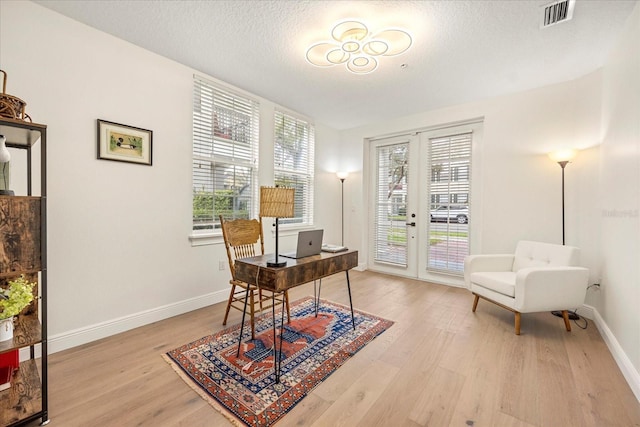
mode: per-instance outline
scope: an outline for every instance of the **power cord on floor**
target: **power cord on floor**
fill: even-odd
[[[582,329],[587,329],[588,325],[588,320],[584,317],[577,314],[577,309],[573,311],[567,309],[568,316],[570,320],[573,320],[576,325],[577,326]],[[551,313],[556,316],[559,317],[563,317],[562,312],[563,311],[552,311]],[[579,321],[584,321],[583,325],[580,324]]]
[[[588,321],[586,317],[581,316],[576,313],[578,309],[576,309],[576,310],[572,312],[570,310],[569,313],[572,313],[578,318],[573,320],[575,325],[582,329],[587,329],[588,325]],[[577,322],[580,320],[583,320],[584,322],[584,326]]]

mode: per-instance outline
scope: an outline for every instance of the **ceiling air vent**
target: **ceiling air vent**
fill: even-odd
[[[560,0],[546,5],[542,7],[544,13],[542,18],[541,27],[542,28],[548,27],[557,24],[568,21],[572,18],[575,0]]]

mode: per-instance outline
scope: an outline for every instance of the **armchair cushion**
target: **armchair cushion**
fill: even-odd
[[[516,248],[513,265],[513,271],[518,271],[523,268],[532,267],[567,266],[577,266],[579,261],[579,252],[578,248],[569,246],[529,241],[519,241]]]
[[[471,274],[471,282],[475,285],[490,289],[504,295],[514,298],[515,296],[516,273],[509,271],[507,272],[479,272]]]

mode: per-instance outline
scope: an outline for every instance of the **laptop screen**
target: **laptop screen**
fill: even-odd
[[[302,231],[298,233],[297,247],[295,252],[280,254],[282,256],[296,259],[319,254],[321,253],[321,249],[323,236],[323,229],[318,230]]]

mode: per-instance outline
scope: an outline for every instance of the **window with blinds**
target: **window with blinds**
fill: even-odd
[[[374,256],[376,261],[402,266],[407,266],[407,230],[406,223],[408,177],[409,143],[404,143],[377,147],[376,152],[377,171],[376,182],[376,195],[374,219]]]
[[[206,80],[196,77],[194,83],[193,126],[193,230],[205,232],[220,228],[219,215],[230,219],[255,217],[257,212],[257,180],[259,125],[259,103],[245,96],[239,95]]]
[[[469,200],[470,190],[470,177],[472,133],[459,134],[429,139],[429,155],[430,181],[428,187],[431,220],[429,230],[428,270],[458,274],[463,272],[463,260],[469,253],[469,229],[468,225],[470,212]]]
[[[280,224],[313,225],[314,158],[314,144],[315,138],[313,125],[306,121],[283,112],[276,110],[275,115],[274,162],[274,183],[278,186],[290,187],[295,189],[295,198],[294,217],[281,219]]]

